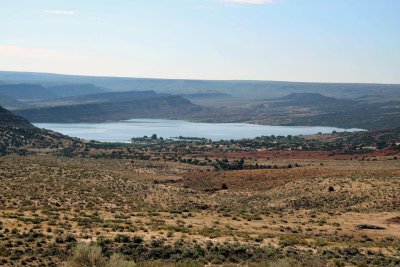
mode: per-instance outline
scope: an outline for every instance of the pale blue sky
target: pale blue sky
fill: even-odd
[[[143,77],[214,79],[246,79],[303,81],[400,83],[400,0],[394,0],[34,0],[0,0],[0,70],[16,70],[78,74]]]

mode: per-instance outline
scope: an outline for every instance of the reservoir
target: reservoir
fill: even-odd
[[[259,136],[280,135],[284,136],[291,135],[304,135],[320,133],[330,133],[333,131],[341,132],[346,131],[361,131],[361,129],[344,129],[332,127],[289,126],[276,126],[260,125],[244,123],[202,123],[179,120],[151,119],[133,119],[124,121],[101,123],[35,123],[34,125],[40,128],[44,128],[70,136],[88,140],[94,140],[106,142],[129,142],[132,137],[137,137],[150,136],[156,133],[158,137],[171,138],[180,136],[187,137],[201,137],[217,141],[222,139],[227,140],[234,139],[253,138]]]

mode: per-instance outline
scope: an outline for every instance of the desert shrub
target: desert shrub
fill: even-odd
[[[64,243],[64,239],[61,237],[56,237],[55,241],[57,242],[55,243],[60,243],[58,244]]]
[[[67,236],[66,236],[64,241],[68,243],[71,243],[76,242],[76,238],[75,237],[73,234],[67,234]]]
[[[2,247],[4,246],[0,247],[0,257],[8,257],[10,254],[8,250],[4,247]]]
[[[133,261],[129,261],[125,259],[123,255],[119,254],[113,254],[110,258],[107,265],[109,267],[133,267],[137,266]]]
[[[125,235],[120,234],[118,235],[114,238],[115,243],[116,242],[121,243],[126,243],[130,242],[130,237]]]
[[[132,239],[133,243],[138,244],[142,243],[143,241],[143,237],[134,235]]]
[[[101,248],[99,246],[95,245],[90,245],[83,243],[78,243],[73,252],[72,258],[67,262],[66,266],[69,267],[84,267],[88,266],[99,267],[106,267],[107,262],[105,258],[103,256],[101,252]]]
[[[341,267],[346,266],[346,263],[341,259],[335,259],[332,261],[332,265],[336,267]]]
[[[79,243],[74,249],[73,254],[71,258],[65,265],[67,267],[134,267],[137,265],[133,261],[129,261],[125,259],[123,255],[119,254],[112,254],[109,260],[103,256],[101,247],[96,245],[91,245],[83,243]]]
[[[280,242],[279,242],[282,247],[290,246],[301,245],[306,245],[308,244],[306,240],[300,237],[296,236],[284,236],[280,238]]]

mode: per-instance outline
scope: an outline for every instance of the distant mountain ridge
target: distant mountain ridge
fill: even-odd
[[[307,106],[336,105],[347,105],[355,103],[355,101],[347,99],[340,99],[332,97],[330,97],[317,93],[292,93],[288,95],[280,98],[277,100],[282,100],[286,102],[285,105],[289,105],[288,104],[292,105]]]
[[[20,83],[12,84],[14,83],[4,84],[0,84],[0,94],[17,100],[46,100],[59,98],[64,97],[104,93],[108,90],[96,86],[91,84],[69,84],[53,86],[45,87],[41,84],[27,83]]]
[[[67,97],[85,95],[103,93],[107,92],[106,88],[101,88],[92,84],[66,84],[64,85],[51,86],[45,88],[60,97]]]
[[[35,109],[40,108],[58,107],[65,106],[72,106],[88,104],[97,104],[109,102],[118,102],[135,101],[147,99],[160,97],[169,96],[169,94],[158,94],[153,91],[132,91],[130,92],[107,92],[103,93],[82,95],[78,95],[67,97],[58,98],[49,100],[35,101],[34,106],[29,108]],[[24,109],[29,109],[27,108],[21,108]]]
[[[97,122],[116,121],[137,118],[175,118],[199,113],[204,109],[179,96],[160,96],[153,98],[140,99],[125,101],[116,101],[110,102],[75,105],[33,109],[21,110],[15,111],[20,115],[26,117],[30,122]]]
[[[228,98],[232,97],[231,95],[224,93],[215,93],[211,92],[209,93],[200,93],[182,94],[178,94],[178,95],[190,100],[202,100],[213,99]]]
[[[246,122],[270,125],[331,126],[351,128],[378,129],[391,128],[400,126],[400,85],[386,84],[319,83],[284,82],[268,81],[222,81],[200,80],[157,79],[83,76],[38,73],[0,72],[0,81],[14,84],[18,88],[12,88],[7,84],[0,85],[0,89],[4,88],[8,89],[8,104],[13,100],[24,99],[23,103],[33,107],[17,112],[34,122],[98,122],[113,121],[136,118],[147,118],[182,119],[207,122]],[[23,108],[14,102],[13,110]],[[74,96],[60,97],[61,94]],[[102,92],[103,89],[111,92]],[[0,95],[4,95],[1,90]]]
[[[3,95],[12,98],[16,100],[27,100],[48,99],[53,99],[58,97],[56,94],[45,88],[41,85],[35,84],[0,84],[0,95]]]
[[[58,100],[72,100],[77,103],[82,102],[98,102],[117,101],[121,101],[138,100],[159,97],[166,96],[169,94],[158,94],[154,91],[132,91],[128,92],[108,92],[92,94],[80,95],[64,98]]]
[[[202,93],[210,93],[215,92],[224,93],[243,98],[275,98],[284,96],[290,93],[320,93],[327,96],[339,98],[356,98],[368,94],[400,95],[400,85],[396,84],[368,84],[346,83],[323,83],[301,82],[270,81],[232,80],[200,80],[178,79],[162,79],[140,78],[118,77],[92,76],[69,75],[44,73],[0,71],[0,80],[7,82],[12,82],[39,83],[44,85],[58,83],[71,83],[92,84],[99,87],[103,87],[115,91],[140,91],[153,90],[159,93],[181,94]]]

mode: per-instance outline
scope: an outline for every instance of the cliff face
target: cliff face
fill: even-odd
[[[0,126],[10,126],[20,128],[34,128],[34,127],[29,121],[22,117],[11,112],[7,110],[2,107],[0,107]]]

